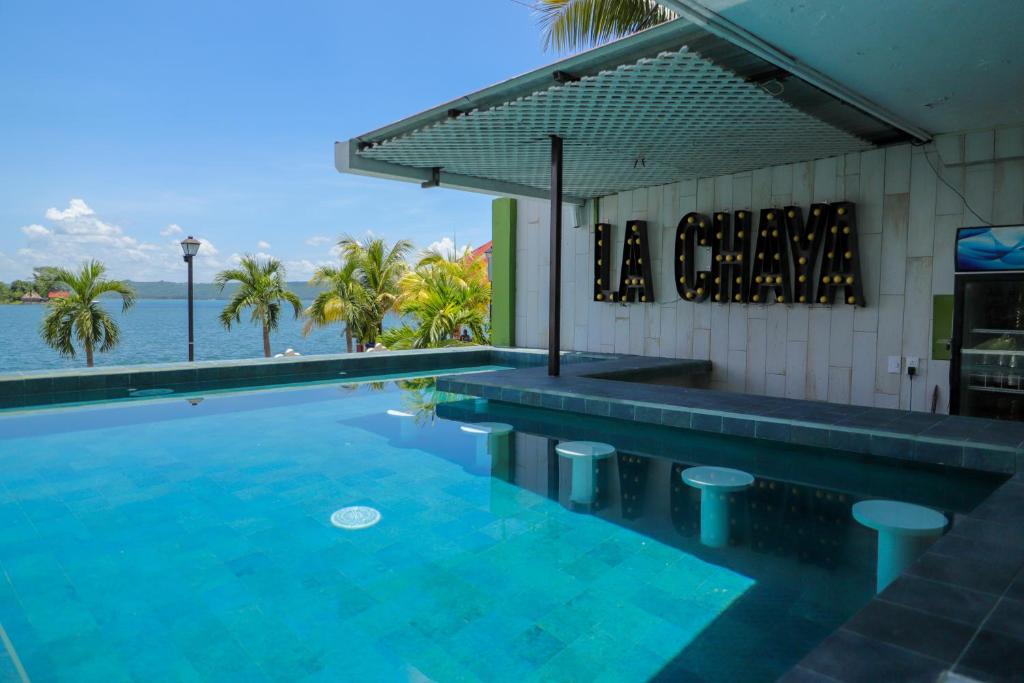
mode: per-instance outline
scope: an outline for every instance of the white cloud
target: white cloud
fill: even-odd
[[[211,258],[216,256],[219,254],[219,250],[214,245],[214,244],[207,239],[200,237],[195,238],[201,243],[197,257],[201,256],[202,257]]]
[[[445,255],[455,253],[455,244],[452,240],[452,238],[442,238],[436,242],[431,242],[426,251],[435,251]]]
[[[288,280],[307,280],[312,277],[317,268],[330,263],[326,261],[314,262],[308,259],[294,259],[285,262]]]
[[[49,230],[43,226],[36,224],[30,224],[32,225],[25,226],[21,228],[22,232],[30,238],[47,236],[51,234],[50,230]]]
[[[79,219],[86,216],[91,216],[95,213],[82,199],[74,198],[70,200],[68,209],[63,210],[59,210],[55,208],[50,208],[46,210],[45,217],[52,221],[66,221]]]
[[[53,223],[53,231],[58,233],[96,237],[104,236],[111,237],[122,235],[123,231],[120,227],[104,222],[97,217],[93,209],[86,204],[83,199],[71,199],[67,209],[62,210],[52,207],[46,210],[45,217]]]
[[[1,271],[6,279],[26,276],[35,265],[52,265],[74,268],[89,259],[98,259],[106,264],[112,277],[139,280],[154,280],[181,277],[184,273],[179,242],[173,240],[157,243],[142,241],[128,234],[119,226],[103,219],[82,198],[71,199],[66,209],[52,207],[43,212],[50,225],[31,224],[22,227],[21,232],[26,236],[26,244],[17,251],[17,263],[12,268],[8,261],[0,261]],[[210,244],[205,251],[207,271],[218,268],[222,265],[213,258],[218,252]],[[202,272],[201,277],[213,274]]]
[[[20,226],[17,232],[4,228],[21,240],[9,246],[0,257],[0,281],[31,277],[32,267],[46,265],[76,268],[89,259],[98,259],[107,265],[110,276],[114,278],[148,281],[157,280],[184,280],[186,272],[180,245],[181,235],[192,232],[173,222],[163,222],[164,228],[150,227],[128,231],[104,214],[102,207],[92,208],[83,198],[73,198],[63,207],[51,207],[42,212],[44,220]],[[290,280],[308,279],[319,266],[331,262],[331,254],[336,254],[334,238],[314,235],[305,242],[320,248],[290,253],[284,261]],[[203,235],[195,235],[201,243],[195,262],[195,276],[199,282],[210,281],[217,272],[238,263],[241,257],[240,246],[236,244],[218,247]],[[256,257],[270,258],[270,242],[261,239],[256,245]],[[153,239],[140,236],[152,235]]]

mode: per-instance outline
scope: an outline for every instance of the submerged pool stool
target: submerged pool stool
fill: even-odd
[[[755,478],[748,473],[736,469],[711,466],[697,466],[681,471],[681,477],[684,483],[701,491],[700,518],[700,539],[702,544],[710,547],[719,548],[727,546],[729,531],[729,516],[728,512],[729,494],[744,490],[753,484]]]
[[[477,436],[476,453],[476,466],[492,470],[505,468],[509,460],[511,451],[510,443],[514,427],[510,424],[499,422],[482,422],[461,425],[461,430],[466,433]]]
[[[555,449],[557,454],[570,460],[572,469],[570,500],[578,504],[589,505],[593,503],[596,497],[596,469],[597,461],[614,456],[617,450],[611,445],[603,443],[590,441],[566,441],[558,444]]]
[[[394,409],[387,409],[386,414],[400,419],[400,437],[402,441],[407,441],[412,439],[415,433],[416,426],[415,423],[415,414],[409,411]]]
[[[880,592],[894,580],[937,538],[941,535],[948,522],[942,513],[923,506],[891,500],[870,500],[856,503],[852,509],[852,515],[859,523],[878,532],[877,570],[876,591]]]

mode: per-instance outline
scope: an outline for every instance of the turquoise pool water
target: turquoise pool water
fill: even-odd
[[[330,385],[204,396],[195,406],[184,397],[0,415],[0,621],[13,648],[0,658],[0,679],[18,680],[12,651],[32,681],[516,681],[773,680],[871,596],[871,536],[849,521],[848,506],[871,490],[871,480],[848,489],[760,476],[750,496],[736,498],[731,547],[711,550],[698,543],[695,499],[677,483],[680,455],[770,456],[758,442],[709,441],[682,433],[632,433],[625,428],[469,400],[449,403],[438,413],[429,379],[394,384]],[[623,452],[598,466],[593,502],[573,501],[570,464],[551,456],[556,439],[605,429]],[[956,483],[937,473],[899,472],[901,487],[947,511],[971,507],[993,482]],[[459,423],[498,417],[518,426],[509,451],[499,459],[481,452]],[[381,522],[357,532],[331,526],[331,513],[351,504],[379,509]]]

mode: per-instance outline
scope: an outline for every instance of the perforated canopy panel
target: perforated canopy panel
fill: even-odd
[[[513,183],[543,190],[548,187],[550,170],[550,135],[557,134],[564,139],[564,187],[567,195],[589,198],[696,177],[710,177],[770,166],[831,156],[869,148],[870,143],[797,109],[755,83],[748,82],[685,47],[549,88],[491,108],[472,111],[374,144],[356,152],[362,157],[420,169],[440,168],[449,173]]]

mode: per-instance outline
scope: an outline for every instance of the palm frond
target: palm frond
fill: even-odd
[[[104,352],[114,350],[120,339],[120,329],[116,322],[100,304],[98,300],[103,294],[116,293],[122,298],[122,311],[127,311],[133,306],[135,299],[134,290],[124,282],[105,279],[106,267],[99,261],[94,260],[84,263],[78,271],[62,268],[53,270],[55,279],[68,287],[68,298],[51,300],[40,327],[40,334],[46,344],[65,357],[74,357],[76,353],[75,342],[91,357],[92,350]]]
[[[658,25],[677,17],[674,13],[653,0],[539,0],[535,9],[542,31],[545,49],[553,49],[559,51],[576,50],[590,47]]]
[[[222,291],[229,283],[238,283],[238,288],[219,315],[219,319],[226,329],[230,329],[232,324],[240,322],[242,313],[248,310],[251,322],[272,331],[278,328],[283,303],[290,305],[296,318],[302,313],[302,302],[286,285],[286,269],[282,262],[273,258],[262,258],[246,255],[240,261],[237,267],[225,270],[217,274],[214,281]]]

